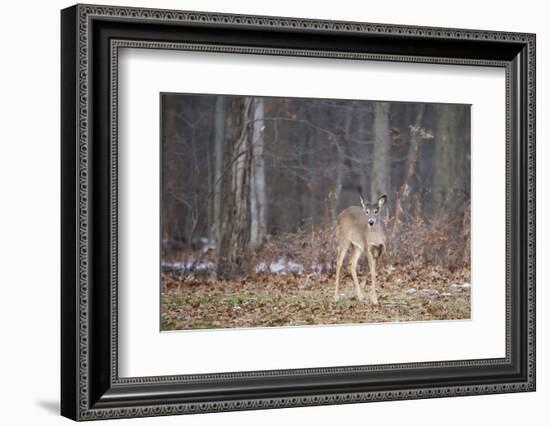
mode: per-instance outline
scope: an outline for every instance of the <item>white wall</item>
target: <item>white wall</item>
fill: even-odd
[[[59,50],[59,9],[69,6],[70,2],[54,0],[46,2],[31,1],[11,2],[2,6],[0,82],[1,123],[0,128],[0,254],[1,328],[0,373],[1,415],[3,424],[63,424],[69,421],[58,416],[59,374]],[[191,425],[232,424],[246,425],[312,422],[325,425],[351,423],[429,425],[466,425],[485,420],[497,425],[514,425],[529,421],[533,424],[544,424],[550,398],[550,376],[548,343],[550,339],[550,318],[545,308],[550,301],[546,283],[550,277],[549,226],[543,221],[550,214],[550,195],[543,189],[550,184],[550,169],[544,162],[550,155],[545,117],[550,114],[548,79],[550,72],[550,30],[542,1],[478,1],[463,0],[455,2],[394,0],[383,2],[363,2],[355,0],[315,1],[278,0],[266,3],[257,0],[113,1],[104,0],[103,4],[123,4],[137,6],[391,23],[532,32],[537,32],[538,155],[538,391],[534,393],[290,409],[118,421],[134,424],[180,424],[184,421]]]

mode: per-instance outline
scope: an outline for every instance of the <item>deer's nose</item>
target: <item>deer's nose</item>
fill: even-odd
[[[374,219],[369,219],[368,222],[369,225],[372,226],[374,225],[375,221]]]

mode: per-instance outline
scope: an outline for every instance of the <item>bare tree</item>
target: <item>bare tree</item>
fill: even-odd
[[[241,112],[232,114],[231,126],[232,138],[228,142],[224,155],[224,170],[228,173],[222,186],[224,201],[220,219],[220,236],[217,247],[217,276],[230,276],[239,270],[249,239],[248,225],[249,221],[248,209],[250,176],[250,169],[249,165],[251,156],[247,122],[249,121],[251,98],[232,99],[232,107]]]
[[[370,199],[374,199],[379,196],[385,194],[391,194],[391,159],[390,155],[391,143],[389,122],[390,104],[386,102],[376,102],[373,107],[374,113],[373,131],[375,136],[375,143],[373,149],[372,174]]]
[[[264,102],[263,98],[254,98],[253,105],[253,123],[250,180],[250,241],[252,248],[256,248],[263,242],[266,232],[266,216],[267,203],[265,171],[264,146]]]
[[[440,208],[445,205],[447,201],[447,197],[451,192],[455,183],[457,166],[456,147],[458,134],[457,129],[457,110],[451,106],[445,105],[441,105],[437,110],[436,114],[435,147],[435,153],[433,166],[434,170],[434,189],[435,207]]]
[[[221,189],[223,174],[223,157],[226,134],[227,108],[227,97],[223,96],[216,97],[214,116],[214,128],[212,141],[209,180],[210,195],[209,200],[209,223],[208,227],[209,239],[212,244],[217,244],[220,236],[220,217],[222,193]]]

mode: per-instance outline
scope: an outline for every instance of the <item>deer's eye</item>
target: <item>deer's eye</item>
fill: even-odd
[[[374,212],[376,215],[378,213],[378,209],[375,209]]]
[[[369,214],[369,210],[367,209],[365,210],[366,214]]]

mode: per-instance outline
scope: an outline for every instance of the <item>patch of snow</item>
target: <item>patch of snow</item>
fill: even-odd
[[[265,272],[267,271],[267,266],[265,262],[261,262],[255,266],[255,271],[256,273]]]
[[[288,269],[292,272],[295,272],[302,273],[304,269],[304,267],[300,264],[293,262],[289,261],[287,265]]]
[[[185,272],[186,271],[200,271],[212,269],[214,268],[214,262],[162,262],[161,265],[162,268]]]
[[[214,263],[212,262],[200,262],[196,264],[193,264],[195,269],[196,270],[205,270],[214,268]]]
[[[287,269],[285,262],[283,259],[279,259],[278,261],[274,262],[271,263],[269,268],[272,273],[286,273],[286,269]]]
[[[282,258],[276,261],[267,264],[266,262],[261,262],[256,265],[254,269],[256,273],[267,272],[284,275],[290,272],[300,274],[304,273],[305,269],[303,265],[295,262],[284,260],[286,259]],[[320,273],[320,270],[317,272],[315,268],[313,273]]]
[[[458,288],[470,288],[471,286],[471,284],[469,283],[462,283],[458,284],[451,284],[451,287]]]
[[[207,237],[201,236],[203,237],[198,237],[194,238],[191,240],[192,244],[196,244],[206,245],[209,243],[209,239]]]
[[[407,293],[415,293],[417,290],[414,288],[409,288],[411,289],[407,289],[406,292]]]
[[[331,263],[325,263],[323,264],[315,263],[311,265],[311,269],[314,274],[319,275],[323,273],[325,271],[330,271],[333,269]]]

